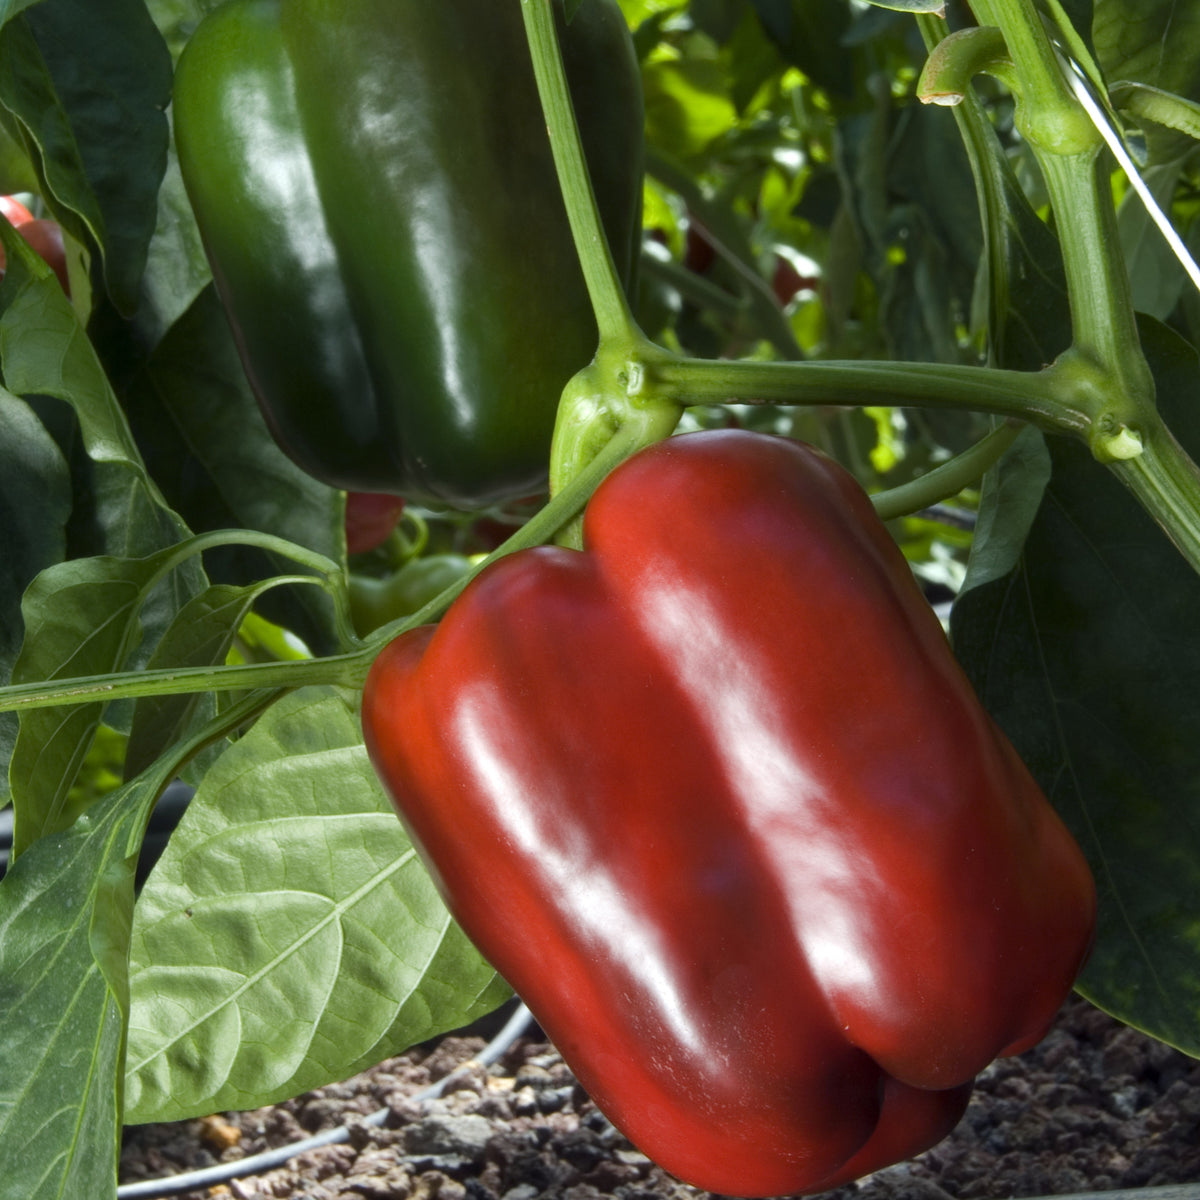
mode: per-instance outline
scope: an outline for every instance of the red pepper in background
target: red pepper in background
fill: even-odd
[[[375,549],[388,539],[403,514],[405,502],[402,497],[378,493],[349,492],[346,497],[345,516],[345,529],[348,554],[354,555]]]
[[[1084,961],[1093,934],[1095,889],[1080,850],[971,690],[905,562],[855,481],[838,466],[799,442],[724,430],[670,439],[632,458],[609,477],[587,506],[584,553],[543,546],[501,559],[469,586],[437,627],[410,631],[385,648],[367,680],[362,719],[372,759],[457,920],[528,1004],[594,1101],[645,1154],[693,1185],[726,1194],[761,1196],[824,1190],[932,1146],[958,1122],[974,1075],[996,1056],[1024,1051],[1042,1037]]]
[[[52,268],[65,293],[70,294],[68,274],[62,230],[56,221],[34,218],[29,209],[11,196],[0,196],[0,211],[30,246]],[[5,274],[6,260],[4,249],[0,245],[0,279]]]

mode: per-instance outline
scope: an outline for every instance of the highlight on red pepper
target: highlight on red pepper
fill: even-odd
[[[1079,848],[970,687],[900,553],[849,473],[798,441],[726,430],[673,437],[629,459],[602,484],[586,509],[583,552],[547,547],[518,552],[488,567],[458,598],[439,625],[406,632],[380,654],[365,685],[363,723],[371,759],[456,919],[526,1002],[598,1106],[648,1156],[690,1184],[726,1195],[763,1196],[822,1191],[931,1147],[959,1121],[975,1075],[997,1056],[1022,1052],[1043,1037],[1091,947],[1095,888]]]
[[[65,292],[69,295],[70,291],[62,229],[57,222],[47,219],[35,218],[30,210],[13,196],[0,196],[0,211],[37,254],[51,267]],[[3,278],[6,267],[5,249],[0,244],[0,278]]]

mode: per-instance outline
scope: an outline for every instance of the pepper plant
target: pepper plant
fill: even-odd
[[[491,586],[496,560],[553,542],[575,550],[592,493],[678,432],[731,427],[791,436],[842,460],[927,587],[949,607],[952,651],[1002,739],[1051,803],[1088,859],[1098,892],[1096,939],[1077,986],[1094,1004],[1192,1054],[1200,1053],[1197,802],[1200,561],[1200,361],[1194,244],[1200,104],[1200,19],[1163,0],[989,0],[850,5],[842,0],[622,0],[645,97],[644,227],[636,284],[604,232],[561,50],[610,0],[460,0],[524,30],[498,55],[431,52],[407,73],[429,86],[407,98],[427,136],[357,157],[349,125],[388,100],[386,39],[361,36],[391,8],[359,0],[232,0],[258,19],[281,20],[283,53],[313,72],[298,105],[310,142],[267,140],[248,162],[276,181],[315,175],[325,218],[361,269],[352,303],[332,305],[318,274],[263,303],[296,308],[297,356],[336,321],[379,377],[405,382],[388,323],[437,338],[451,366],[486,344],[489,378],[595,340],[512,463],[511,487],[430,484],[420,453],[393,492],[420,478],[390,539],[348,557],[344,493],[305,472],[320,436],[298,451],[264,399],[245,322],[269,318],[286,346],[287,312],[238,309],[209,215],[215,166],[172,137],[174,66],[210,10],[232,17],[213,0],[19,0],[0,9],[0,189],[63,231],[67,287],[6,221],[0,298],[1,734],[14,833],[0,898],[0,1168],[13,1195],[113,1196],[121,1125],[268,1104],[345,1076],[496,1007],[509,988],[453,921],[371,767],[359,720],[364,684],[385,646]],[[531,247],[558,235],[591,303],[548,306],[494,230],[500,208]],[[157,797],[180,777],[198,790],[158,864],[136,898],[133,869]],[[430,223],[393,241],[379,205],[423,149],[434,163],[415,203]],[[324,253],[299,204],[266,229],[247,220],[243,245]],[[546,165],[535,219],[494,168],[515,145]],[[966,1085],[918,1055],[930,1140]],[[336,64],[359,106],[339,115],[315,88]],[[542,113],[486,103],[518,85],[537,90]],[[883,676],[896,659],[882,638],[856,670]],[[455,99],[471,131],[469,174],[452,138]],[[335,394],[328,441],[343,442],[352,395]],[[987,1053],[1019,1048],[1037,1031],[1016,1020]],[[826,731],[845,750],[856,727],[852,705]],[[860,637],[831,616],[825,655]],[[447,584],[434,595],[396,583],[405,571]],[[356,593],[404,595],[364,617]],[[641,171],[628,144],[603,173]],[[265,93],[252,79],[235,92],[247,113]],[[565,686],[603,688],[602,664]],[[904,1045],[871,1051],[887,1065],[907,1061]],[[422,311],[404,309],[401,268]],[[898,1136],[892,1158],[922,1147]],[[479,401],[469,386],[450,410]]]

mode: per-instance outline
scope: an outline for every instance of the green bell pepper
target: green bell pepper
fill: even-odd
[[[469,509],[537,492],[544,486],[557,399],[566,381],[596,353],[597,331],[562,203],[517,0],[230,0],[201,22],[178,63],[174,99],[175,134],[183,177],[250,382],[277,442],[307,472],[346,490],[389,493]],[[631,280],[640,238],[643,111],[636,54],[616,0],[589,0],[560,31],[566,70],[609,243],[626,283]]]
[[[471,558],[456,554],[436,554],[411,560],[388,578],[377,578],[353,573],[349,575],[348,584],[352,620],[359,635],[364,637],[387,623],[413,614],[468,573],[475,564]]]

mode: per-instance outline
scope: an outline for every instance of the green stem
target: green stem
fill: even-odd
[[[552,0],[521,0],[526,32],[556,168],[576,248],[602,339],[630,337],[637,329],[610,251],[591,182],[570,94],[558,40]]]
[[[1017,76],[1015,121],[1019,130],[1036,151],[1053,155],[1070,155],[1090,152],[1103,143],[1098,132],[1074,96],[1058,57],[1032,0],[975,0],[973,10],[980,25],[997,27],[1001,31]]]
[[[1101,146],[1084,155],[1039,154],[1039,158],[1050,196],[1067,277],[1075,353],[1093,362],[1104,374],[1113,414],[1122,424],[1136,424],[1147,407],[1153,407],[1154,383],[1141,348],[1127,270],[1119,250],[1120,242],[1107,165]]]
[[[321,684],[353,686],[361,682],[377,650],[365,648],[348,654],[323,658],[228,666],[193,667],[126,672],[13,685],[0,689],[0,712],[151,696],[190,694],[220,690],[292,688]]]
[[[729,401],[852,406],[887,404],[980,411],[1031,421],[1048,431],[1086,436],[1092,423],[1086,390],[1081,392],[1074,375],[1053,366],[1037,373],[934,363],[844,361],[812,361],[797,363],[679,359],[663,355],[646,364],[647,383],[657,394],[687,406]]]
[[[164,561],[155,578],[160,579],[189,559],[212,549],[230,545],[251,546],[285,558],[311,570],[315,578],[288,576],[280,578],[277,583],[303,583],[321,586],[331,597],[334,604],[335,625],[342,645],[353,646],[358,644],[349,607],[349,595],[342,568],[325,556],[282,538],[253,529],[228,529],[195,536],[177,545]]]
[[[1150,420],[1142,425],[1142,452],[1134,458],[1110,463],[1110,468],[1160,526],[1196,571],[1200,574],[1200,469],[1180,446],[1156,412]]]
[[[995,464],[1014,441],[1023,427],[1020,421],[1007,421],[967,450],[915,480],[871,497],[872,503],[881,520],[888,521],[929,507],[956,495],[977,481]]]

